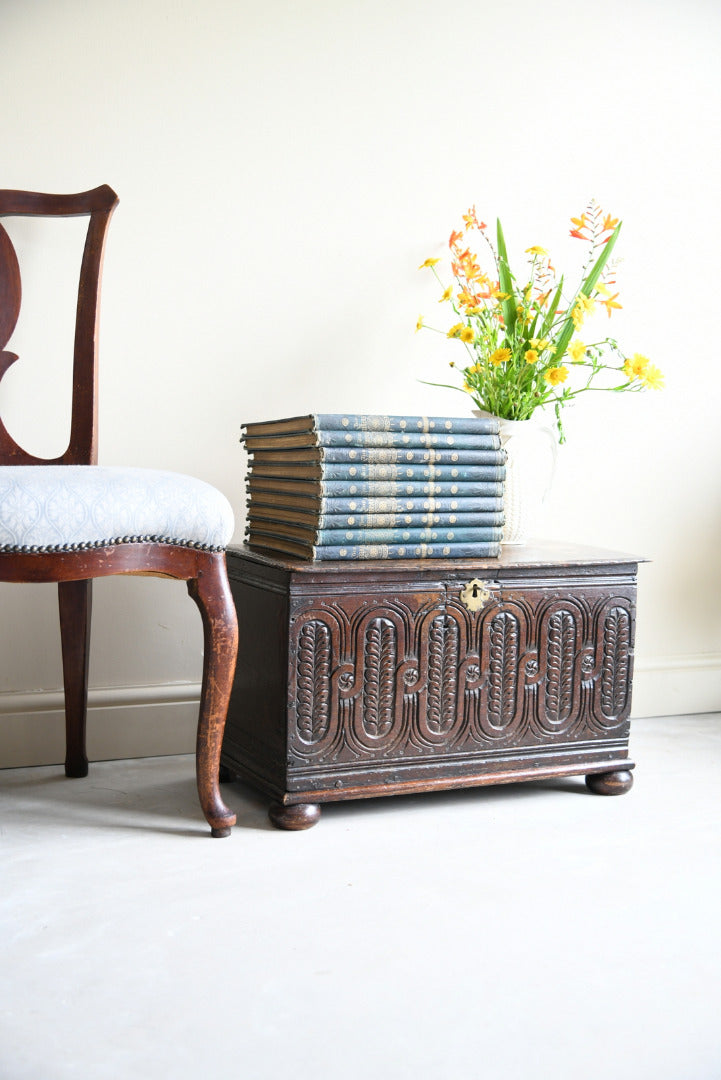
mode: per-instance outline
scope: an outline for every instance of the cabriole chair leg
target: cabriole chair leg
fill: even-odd
[[[237,617],[225,570],[225,556],[220,554],[208,557],[208,570],[203,570],[196,579],[188,580],[188,591],[200,610],[204,629],[204,663],[196,753],[197,786],[200,803],[214,837],[228,836],[237,818],[223,802],[219,786],[220,756],[227,709],[234,676],[238,640]]]

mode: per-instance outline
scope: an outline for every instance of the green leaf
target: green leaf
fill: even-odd
[[[503,316],[508,336],[512,336],[515,327],[517,302],[513,286],[513,280],[509,266],[505,241],[500,219],[497,219],[497,239],[499,270],[499,283],[501,291],[509,295],[509,299],[502,301],[502,308]]]
[[[419,379],[418,381],[422,384],[442,388],[446,388],[458,391],[464,393],[468,393],[463,388],[456,385],[433,382],[428,380]]]
[[[561,298],[563,285],[563,277],[562,277],[550,305],[542,326],[541,332],[539,336],[543,338],[547,336],[552,324]]]

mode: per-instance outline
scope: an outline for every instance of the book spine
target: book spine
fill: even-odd
[[[260,528],[268,527],[268,523],[282,523],[313,532],[317,530],[380,529],[421,529],[436,528],[445,529],[499,526],[504,524],[504,511],[490,511],[473,514],[429,514],[320,514],[286,511],[281,508],[259,505],[249,507],[248,522]]]
[[[321,466],[323,479],[374,480],[433,480],[442,481],[501,480],[505,479],[505,458],[501,458],[497,463],[484,465],[409,465],[325,464]]]
[[[499,480],[458,482],[418,481],[343,480],[333,479],[312,480],[288,480],[281,490],[293,492],[298,495],[306,494],[324,500],[330,498],[356,501],[354,497],[365,497],[375,502],[379,500],[421,499],[426,496],[435,499],[449,499],[487,497],[502,498],[504,484]]]
[[[316,521],[319,529],[370,528],[426,528],[436,526],[443,528],[455,526],[462,527],[503,525],[504,515],[502,510],[467,514],[463,513],[420,513],[352,514],[320,514]]]
[[[250,451],[254,462],[273,462],[280,463],[295,458],[301,461],[299,454],[304,453],[302,460],[319,461],[326,463],[425,465],[478,465],[504,463],[507,455],[501,448],[499,436],[488,435],[480,437],[474,449],[433,448],[373,447],[335,446],[285,448],[275,449],[265,447]]]
[[[328,496],[323,498],[319,505],[321,514],[333,515],[348,514],[367,514],[371,515],[413,513],[456,513],[473,514],[490,511],[503,511],[503,499],[501,493],[486,494],[475,497],[440,497],[436,496],[399,498],[391,497],[350,497]]]
[[[384,431],[347,431],[322,428],[316,431],[314,438],[317,444],[326,447],[352,446],[357,448],[361,447],[412,448],[457,448],[474,449],[478,448],[477,435],[469,433],[450,434],[433,432],[425,433],[416,431],[406,432]],[[252,449],[252,443],[249,437],[246,441],[248,449]]]
[[[352,561],[370,559],[402,559],[497,557],[500,553],[500,542],[495,542],[465,544],[369,545],[326,547],[314,547],[313,558],[317,560],[341,560]]]
[[[315,414],[314,419],[316,429],[337,429],[366,432],[473,433],[496,433],[500,429],[497,417],[441,417],[351,414]]]
[[[333,547],[345,545],[387,544],[394,545],[398,544],[471,543],[498,541],[502,538],[502,526],[472,526],[457,528],[414,528],[320,529],[315,536],[315,545],[321,547]]]

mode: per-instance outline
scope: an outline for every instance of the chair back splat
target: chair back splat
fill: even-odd
[[[12,215],[67,217],[87,215],[89,219],[80,272],[74,343],[72,414],[69,445],[61,456],[51,461],[36,458],[17,445],[0,420],[0,464],[95,464],[97,460],[97,341],[100,281],[107,226],[119,199],[110,186],[104,185],[87,192],[67,196],[7,190],[0,192],[0,217]],[[0,350],[4,350],[14,330],[20,310],[21,288],[19,264],[10,238],[0,222]],[[0,351],[0,379],[18,358],[15,353]]]
[[[60,195],[0,189],[0,218],[13,215],[48,217],[88,216],[88,225],[80,272],[75,324],[70,442],[61,457],[40,460],[17,445],[0,418],[0,582],[54,582],[58,583],[67,741],[65,768],[67,776],[85,776],[88,770],[85,737],[92,578],[117,574],[158,574],[184,580],[201,614],[204,637],[203,674],[196,749],[196,776],[199,799],[213,836],[227,836],[236,819],[221,798],[218,781],[221,745],[237,652],[237,620],[227,576],[225,549],[234,529],[232,509],[223,495],[209,484],[189,476],[151,469],[97,466],[98,367],[97,348],[100,282],[107,226],[119,199],[106,184],[80,194]],[[19,262],[12,243],[0,220],[0,379],[19,356],[6,349],[17,323],[22,295]]]

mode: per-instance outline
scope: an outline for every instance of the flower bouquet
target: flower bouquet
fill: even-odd
[[[479,409],[507,420],[528,420],[537,408],[553,405],[560,442],[564,442],[561,409],[586,391],[634,392],[663,386],[663,374],[639,352],[626,357],[614,339],[608,336],[586,343],[579,335],[588,317],[603,308],[609,317],[622,306],[614,289],[616,265],[610,260],[622,225],[592,201],[580,217],[572,217],[570,235],[588,246],[578,286],[566,295],[564,276],[558,277],[547,250],[539,245],[527,248],[528,268],[520,280],[511,272],[501,221],[496,224],[496,246],[488,236],[486,224],[479,220],[474,206],[463,217],[464,229],[452,232],[449,241],[454,284],[445,285],[437,271],[438,258],[427,258],[420,268],[430,268],[443,290],[439,301],[451,304],[456,320],[446,332],[427,325],[421,315],[415,329],[428,328],[460,342],[466,349],[466,360],[450,360],[450,366],[460,372],[464,384],[450,387],[469,394]],[[490,274],[482,269],[477,255],[470,250],[470,237],[475,234],[484,242],[491,268]]]

